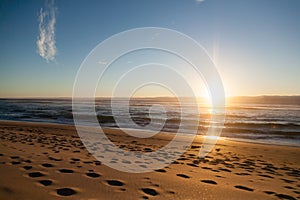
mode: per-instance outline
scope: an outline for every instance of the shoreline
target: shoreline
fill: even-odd
[[[285,143],[281,143],[277,140],[272,141],[272,143],[269,142],[271,141],[265,141],[261,139],[256,140],[254,139],[237,138],[233,137],[226,137],[221,134],[219,137],[219,139],[227,140],[232,141],[246,143],[258,144],[269,145],[275,145],[291,147],[296,147],[300,148],[300,142],[299,144]],[[41,122],[36,121],[8,120],[0,120],[0,123],[4,122],[5,123],[6,122],[11,123],[9,122],[15,123],[13,122],[24,123],[32,123],[38,125],[46,125],[71,126],[75,126],[74,123],[70,124],[69,123]],[[155,131],[138,129],[128,128],[124,128],[129,131],[146,132],[153,132]],[[100,127],[104,130],[116,130],[116,131],[120,130],[120,128],[114,127]],[[176,135],[176,133],[165,131],[164,132],[160,132],[160,133],[168,135]],[[195,135],[198,137],[205,137],[205,135]],[[91,126],[85,125],[87,126],[85,127],[93,127]],[[188,135],[190,134],[185,134]],[[276,141],[275,143],[273,142]]]

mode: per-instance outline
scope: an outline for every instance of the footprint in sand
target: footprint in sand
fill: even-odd
[[[159,187],[159,184],[152,183],[152,186]]]
[[[299,194],[300,196],[300,191],[292,191],[296,194]]]
[[[204,183],[216,185],[217,183],[215,181],[211,180],[202,180],[200,181]]]
[[[263,192],[270,195],[275,194],[275,192],[271,191],[265,191]]]
[[[50,157],[47,159],[58,162],[63,160],[61,159],[63,158]]]
[[[154,171],[159,172],[166,173],[166,170],[162,169],[158,169]]]
[[[28,177],[35,178],[45,176],[43,173],[39,172],[32,172],[28,174],[30,176]]]
[[[159,193],[155,190],[151,188],[142,188],[141,190],[145,193],[152,196],[157,196]]]
[[[107,180],[107,183],[112,186],[122,186],[125,184],[123,182],[116,180]]]
[[[152,183],[151,179],[149,177],[145,177],[143,178],[145,182],[150,183]]]
[[[189,178],[191,178],[187,175],[183,174],[176,174],[177,176],[188,179]]]
[[[53,167],[53,165],[49,163],[45,163],[41,164],[42,166],[47,168],[52,167]]]
[[[286,183],[294,183],[296,181],[285,179],[281,178],[283,179],[280,179]]]
[[[181,157],[183,158],[179,158],[176,160],[184,161],[189,160],[189,158]]]
[[[215,177],[220,178],[226,178],[220,175],[215,175]]]
[[[81,160],[78,158],[71,158],[70,160],[74,161],[75,162],[79,162]]]
[[[74,173],[74,171],[70,169],[59,169],[59,172],[64,173]]]
[[[200,167],[203,169],[208,170],[212,170],[212,168],[210,167]]]
[[[144,148],[144,150],[143,148],[144,152],[150,152],[154,151],[150,148]]]
[[[227,172],[233,172],[231,170],[224,168],[219,168],[219,170]]]
[[[243,176],[250,176],[252,174],[241,172],[243,173],[235,173],[236,175]]]
[[[73,195],[77,193],[76,191],[70,188],[61,188],[56,190],[58,195],[63,196],[69,196]]]
[[[50,180],[41,180],[38,182],[44,186],[48,186],[52,185],[52,181]]]
[[[264,174],[259,174],[259,176],[267,178],[274,179],[274,177]]]
[[[23,169],[28,170],[32,169],[32,166],[23,166]]]
[[[131,164],[131,161],[126,160],[122,160],[122,163],[127,164]]]
[[[99,166],[100,164],[101,166],[101,162],[99,161],[94,161],[94,164]]]
[[[175,192],[173,191],[167,191],[167,193],[171,194],[175,194]]]
[[[187,163],[188,166],[197,167],[199,166],[193,163]]]
[[[236,188],[248,191],[254,191],[254,189],[246,187],[247,186],[243,186],[237,185],[238,186],[233,186]]]
[[[18,165],[22,163],[18,161],[17,161],[12,161],[11,164],[14,165]]]
[[[17,156],[12,156],[9,158],[14,159],[19,159],[21,157]]]
[[[126,188],[119,188],[118,191],[123,192],[127,191],[126,190]]]
[[[90,161],[83,161],[84,164],[92,164],[94,162]]]
[[[197,149],[201,147],[201,146],[196,145],[192,145],[191,148],[192,149]]]
[[[87,174],[86,172],[86,176],[93,178],[97,178],[101,176],[100,174],[92,172],[88,172]]]
[[[276,194],[274,195],[280,199],[292,200],[296,200],[297,199],[293,197],[285,194]]]

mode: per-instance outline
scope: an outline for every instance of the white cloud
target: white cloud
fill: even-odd
[[[56,47],[55,34],[56,12],[56,8],[54,5],[54,1],[50,1],[46,3],[45,9],[41,8],[38,19],[39,23],[39,36],[36,43],[37,44],[38,52],[40,56],[48,61],[52,61],[55,60],[56,53],[57,51]]]
[[[205,1],[203,0],[196,0],[197,3],[201,3]]]

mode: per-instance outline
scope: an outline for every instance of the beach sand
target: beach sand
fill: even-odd
[[[74,127],[70,125],[62,125],[35,123],[0,121],[1,136],[0,145],[0,199],[126,199],[250,199],[300,199],[300,147],[294,147],[257,144],[232,141],[220,139],[210,154],[200,161],[197,156],[202,143],[202,137],[197,137],[187,152],[174,163],[163,169],[148,173],[136,174],[117,171],[106,166],[91,156],[81,142]],[[153,150],[166,144],[172,139],[172,135],[160,134],[150,139],[134,139],[115,129],[106,129],[106,134],[113,142],[126,150],[134,150],[144,152]]]

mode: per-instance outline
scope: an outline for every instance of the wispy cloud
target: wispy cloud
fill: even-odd
[[[53,0],[51,1],[47,1],[44,10],[42,7],[41,9],[38,17],[39,25],[39,36],[36,43],[37,44],[38,52],[40,56],[48,61],[52,61],[55,60],[56,53],[57,53],[55,37],[56,12],[56,7],[54,6],[54,2]]]
[[[201,3],[205,1],[203,0],[196,0],[197,3]]]

